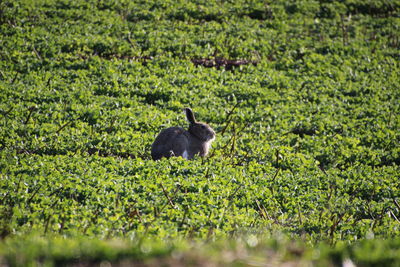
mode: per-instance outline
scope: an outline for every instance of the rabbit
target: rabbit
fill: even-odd
[[[163,130],[159,133],[151,147],[151,155],[153,160],[158,160],[164,157],[168,158],[172,156],[180,157],[180,156],[186,159],[192,159],[196,155],[203,157],[207,155],[212,142],[215,138],[216,135],[213,129],[205,123],[197,122],[195,119],[193,112],[189,107],[184,109],[187,119],[190,124],[188,130],[186,130],[180,127],[171,127]]]

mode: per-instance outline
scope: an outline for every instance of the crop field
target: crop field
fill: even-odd
[[[234,1],[212,0],[175,1],[103,0],[2,0],[0,4],[0,266],[58,266],[62,265],[87,266],[107,264],[149,266],[400,266],[400,1],[396,0],[322,0]],[[172,126],[189,126],[182,109],[190,106],[199,121],[208,123],[217,133],[208,157],[189,160],[178,157],[153,161],[150,155],[151,144],[162,129]]]

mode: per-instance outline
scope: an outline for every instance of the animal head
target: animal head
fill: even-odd
[[[206,142],[215,139],[215,135],[216,135],[214,131],[208,124],[200,122],[197,122],[194,115],[192,110],[189,108],[185,108],[184,110],[186,114],[187,119],[190,124],[189,125],[189,130],[188,128],[189,133],[190,133],[202,141]]]

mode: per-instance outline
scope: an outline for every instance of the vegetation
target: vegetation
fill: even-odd
[[[236,264],[251,265],[252,256],[281,263],[293,260],[318,264],[342,264],[347,258],[363,266],[399,264],[400,202],[400,115],[399,65],[400,1],[325,0],[282,1],[133,1],[5,0],[0,2],[0,211],[0,264],[11,265],[37,264],[60,265],[80,261],[94,263],[103,261],[118,262],[125,259],[156,265],[160,257],[172,265],[178,252],[196,262],[208,259],[217,264],[226,264],[225,258],[209,257],[213,249],[233,253]],[[158,132],[165,127],[187,125],[181,108],[191,106],[198,119],[210,124],[218,133],[208,158],[188,161],[180,158],[151,161],[150,146]],[[244,260],[238,256],[240,251],[250,256]],[[159,245],[147,240],[162,240]]]

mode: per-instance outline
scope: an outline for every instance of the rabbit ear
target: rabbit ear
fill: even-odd
[[[187,120],[188,120],[190,124],[195,124],[196,122],[193,112],[190,108],[185,108],[184,110],[186,114]]]

